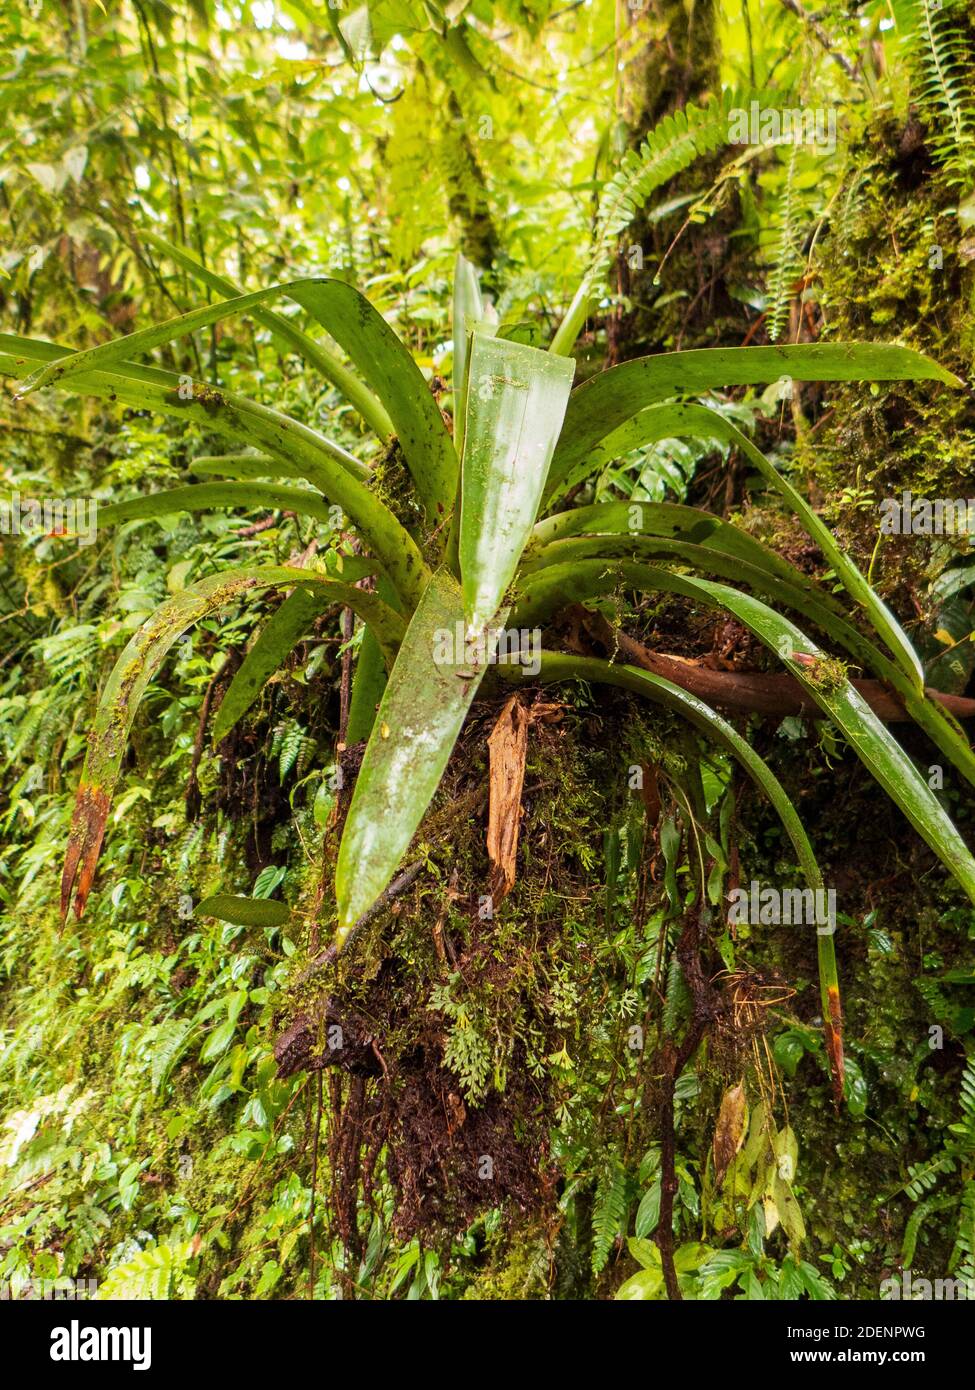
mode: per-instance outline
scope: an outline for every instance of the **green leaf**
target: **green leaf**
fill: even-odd
[[[352,745],[368,738],[375,723],[377,708],[387,684],[387,672],[381,649],[371,630],[367,626],[360,645],[352,682],[350,697],[348,722],[345,736],[347,744]]]
[[[198,914],[212,917],[235,925],[265,927],[280,927],[290,920],[290,911],[286,905],[278,901],[218,894],[210,897],[200,903],[196,910]]]
[[[257,309],[253,313],[253,318],[265,327],[281,342],[296,352],[339,390],[381,438],[388,439],[394,432],[394,426],[384,406],[354,374],[350,372],[336,355],[301,331],[289,320],[273,311]],[[245,293],[232,282],[208,269],[189,251],[150,231],[143,230],[143,239],[154,245],[201,283],[226,299],[240,298]]]
[[[561,358],[515,342],[474,333],[471,340],[464,452],[462,466],[459,554],[465,615],[469,626],[478,631],[492,619],[513,576],[532,527],[569,396],[575,365],[572,359]]]
[[[595,376],[572,392],[561,439],[552,462],[546,493],[547,503],[562,490],[562,483],[601,441],[647,406],[677,394],[693,394],[735,385],[769,383],[784,377],[806,381],[858,380],[865,381],[930,379],[960,387],[960,379],[925,356],[905,347],[861,343],[705,349],[668,353],[634,359]]]
[[[226,571],[187,587],[161,606],[130,640],[118,659],[101,696],[75,804],[61,884],[61,911],[65,917],[75,887],[75,914],[80,918],[91,887],[113,794],[130,729],[141,699],[172,645],[189,626],[230,603],[266,588],[305,586],[329,591],[336,600],[362,613],[393,650],[402,633],[403,621],[374,595],[308,571],[278,567],[254,567]]]
[[[270,676],[281,667],[290,655],[299,639],[307,633],[313,621],[329,606],[335,602],[334,596],[327,590],[317,592],[297,588],[274,613],[247,654],[223,697],[213,724],[211,737],[214,745],[220,743],[254,703]]]
[[[662,1269],[646,1269],[640,1271],[624,1282],[616,1292],[615,1299],[625,1301],[650,1301],[655,1300],[663,1288],[664,1282]]]
[[[944,810],[911,760],[847,679],[836,679],[824,662],[827,658],[808,637],[785,618],[750,596],[713,582],[686,577],[687,593],[699,592],[712,605],[730,612],[783,660],[784,664],[836,725],[861,760],[975,902],[975,860]]]
[[[659,1176],[644,1194],[639,1204],[635,1220],[635,1233],[637,1237],[645,1237],[653,1233],[658,1223],[661,1198],[661,1181]]]
[[[455,262],[452,323],[453,351],[454,443],[459,456],[463,456],[467,390],[468,341],[474,325],[483,319],[483,304],[476,268],[459,252]]]
[[[227,1019],[212,1030],[208,1036],[200,1053],[200,1063],[212,1062],[223,1053],[231,1043],[236,1029],[236,1019]]]
[[[768,483],[785,498],[807,532],[818,544],[852,598],[865,609],[877,633],[886,643],[898,664],[918,692],[924,693],[924,676],[921,664],[909,640],[893,615],[867,582],[825,525],[795,488],[736,427],[715,412],[699,407],[703,421],[709,421],[713,434],[732,443],[742,451],[756,467]]]
[[[312,278],[289,282],[196,309],[95,348],[76,352],[43,366],[26,378],[19,393],[21,397],[48,384],[64,383],[73,376],[108,370],[129,359],[232,316],[264,307],[276,298],[287,297],[302,305],[342,345],[376,391],[390,413],[401,449],[431,523],[443,521],[453,500],[457,476],[457,458],[438,407],[412,357],[384,319],[363,295],[342,280]]]
[[[299,478],[303,476],[299,467],[265,455],[254,453],[231,453],[223,455],[198,456],[187,465],[190,472],[200,476],[215,475],[228,478],[249,478],[284,477]]]
[[[436,571],[412,619],[390,676],[359,773],[338,855],[336,885],[339,920],[337,943],[341,948],[353,926],[387,887],[435,792],[463,722],[485,671],[484,662],[468,662],[456,643],[458,624],[463,635],[464,611],[459,585],[445,570]]]
[[[520,573],[531,573],[549,563],[560,563],[556,544],[572,537],[605,535],[647,536],[678,540],[738,559],[816,594],[820,601],[840,613],[840,605],[833,597],[771,549],[738,527],[698,508],[676,503],[642,501],[597,503],[554,514],[535,524]]]
[[[285,510],[312,517],[329,525],[331,520],[329,504],[318,494],[306,488],[294,488],[259,482],[216,482],[188,485],[97,508],[98,524],[114,525],[131,519],[165,516],[184,511],[191,512],[223,507],[235,507],[248,510],[263,508]]]
[[[345,451],[310,428],[267,407],[230,392],[200,384],[159,369],[123,362],[113,371],[84,372],[69,379],[70,389],[140,408],[179,416],[202,425],[207,431],[246,443],[257,443],[274,456],[299,467],[303,476],[345,511],[381,562],[400,595],[412,606],[419,599],[430,573],[413,538],[362,480],[371,477],[370,470]],[[24,378],[37,363],[51,363],[71,354],[64,347],[0,334],[0,373]]]

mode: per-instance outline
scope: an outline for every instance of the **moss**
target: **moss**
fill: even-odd
[[[849,677],[849,667],[844,661],[838,658],[821,654],[803,663],[803,676],[813,685],[827,694],[841,689],[847,684]]]
[[[885,117],[868,129],[854,155],[851,178],[817,257],[818,296],[830,340],[898,341],[925,353],[967,379],[975,356],[975,268],[968,243],[960,237],[954,210],[956,196],[925,161],[923,146],[916,158],[904,158],[904,129]],[[824,500],[826,516],[863,568],[872,565],[872,578],[883,593],[895,594],[900,601],[920,583],[929,548],[912,539],[888,538],[874,557],[881,501],[907,489],[924,498],[959,496],[959,480],[975,476],[975,410],[971,394],[924,381],[836,386],[829,389],[830,416],[813,436],[799,437],[798,456]],[[814,387],[804,399],[823,394]]]

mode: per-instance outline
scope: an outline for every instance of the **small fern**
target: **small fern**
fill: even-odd
[[[626,1170],[614,1154],[599,1173],[592,1215],[592,1234],[591,1261],[593,1275],[599,1275],[605,1266],[618,1238],[626,1233],[629,1209],[629,1184]]]
[[[187,1275],[192,1256],[191,1242],[174,1245],[158,1245],[139,1252],[133,1258],[109,1271],[108,1276],[99,1287],[98,1300],[146,1300],[191,1299],[195,1291],[195,1282]]]
[[[592,257],[584,281],[587,293],[591,296],[611,262],[617,240],[653,192],[690,166],[696,159],[713,153],[729,140],[731,110],[746,107],[753,96],[727,91],[719,98],[713,99],[700,108],[692,104],[664,117],[649,134],[638,149],[627,151],[617,172],[603,190],[598,208]]]
[[[930,145],[951,183],[969,186],[975,174],[975,102],[972,97],[975,69],[972,59],[972,37],[965,24],[966,7],[958,0],[916,0],[910,42],[920,78],[919,100],[931,130]]]
[[[902,1247],[902,1261],[906,1268],[914,1257],[920,1230],[925,1220],[934,1213],[957,1208],[958,1213],[949,1267],[956,1277],[969,1282],[968,1287],[975,1287],[975,1179],[972,1175],[975,1170],[975,1056],[968,1056],[960,1084],[960,1120],[948,1127],[948,1135],[940,1152],[929,1162],[908,1166],[909,1180],[904,1189],[916,1206],[906,1224]],[[957,1172],[961,1178],[961,1190],[934,1191],[940,1177]]]
[[[271,756],[278,758],[280,780],[282,784],[293,770],[299,777],[306,771],[314,755],[316,748],[315,742],[298,722],[289,718],[275,727],[272,738]]]
[[[771,272],[768,279],[768,299],[766,313],[766,326],[770,342],[778,343],[785,327],[794,284],[803,267],[797,249],[795,181],[798,153],[798,146],[793,145],[788,162],[785,183],[777,210]]]

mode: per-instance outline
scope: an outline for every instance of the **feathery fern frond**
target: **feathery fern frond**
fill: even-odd
[[[591,1250],[592,1270],[594,1275],[598,1275],[605,1266],[618,1236],[625,1235],[629,1208],[627,1170],[617,1157],[613,1156],[599,1174],[592,1216],[593,1237]]]
[[[647,136],[638,149],[627,151],[617,172],[603,190],[598,209],[592,258],[586,274],[587,285],[592,289],[609,265],[617,240],[653,192],[701,157],[713,153],[729,141],[730,113],[737,108],[746,109],[753,95],[727,91],[701,107],[691,104],[664,117]]]
[[[916,0],[913,29],[910,40],[921,79],[919,99],[931,127],[931,147],[952,183],[970,185],[975,175],[975,101],[971,95],[975,78],[971,34],[964,28],[965,6],[958,0]]]
[[[777,211],[775,237],[771,270],[768,279],[768,293],[766,315],[766,326],[770,342],[777,344],[786,325],[793,285],[802,268],[797,248],[795,181],[798,147],[793,145],[788,163],[785,183]]]

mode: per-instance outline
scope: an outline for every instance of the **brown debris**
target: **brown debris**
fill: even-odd
[[[492,867],[491,894],[495,904],[510,892],[516,880],[516,860],[522,810],[521,799],[524,780],[528,731],[530,716],[520,696],[516,694],[506,702],[488,739],[490,771],[489,819],[487,837],[487,848]]]
[[[92,886],[111,803],[110,795],[98,787],[82,783],[78,790],[62,877],[60,902],[62,923],[67,915],[73,889],[77,888],[74,904],[75,916],[80,919]]]
[[[720,1187],[733,1159],[741,1147],[744,1140],[746,1124],[746,1101],[743,1081],[725,1091],[721,1103],[712,1145],[715,1170],[715,1187]]]
[[[561,705],[537,701],[528,708],[519,693],[507,700],[488,739],[489,755],[489,820],[487,836],[487,848],[492,867],[491,895],[495,905],[509,893],[516,880],[516,861],[522,811],[521,799],[524,781],[528,731],[531,724],[537,722],[551,722],[560,716]]]

